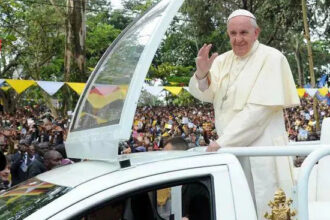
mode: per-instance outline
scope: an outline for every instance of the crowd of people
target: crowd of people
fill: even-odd
[[[206,105],[187,107],[138,107],[135,115],[132,134],[130,139],[121,150],[122,153],[138,152],[143,151],[157,150],[163,147],[163,143],[168,137],[179,136],[184,137],[189,144],[189,147],[204,146],[208,145],[210,141],[218,139],[215,127],[214,120],[214,111],[211,105]],[[313,111],[313,99],[308,97],[301,99],[301,106],[285,109],[284,114],[286,121],[286,126],[289,136],[289,141],[311,141],[320,139],[320,133],[316,131],[316,122]],[[327,104],[321,102],[319,105],[319,114],[321,124],[324,117],[330,117],[330,109]]]
[[[60,118],[54,118],[50,112],[45,108],[41,106],[27,106],[22,109],[17,110],[14,115],[2,112],[0,114],[0,122],[1,126],[0,135],[0,143],[1,151],[6,154],[7,166],[4,170],[0,172],[0,191],[8,188],[53,168],[60,165],[71,163],[73,162],[66,158],[64,143],[67,131],[67,120]]]
[[[66,157],[64,143],[67,134],[68,120],[63,118],[54,118],[47,109],[41,106],[26,107],[17,111],[14,116],[6,113],[0,113],[0,145],[1,149],[6,155],[8,163],[7,168],[0,173],[0,190],[8,188],[36,175],[61,165],[72,163],[74,162]],[[214,111],[211,104],[184,107],[170,106],[166,107],[156,106],[145,106],[137,108],[133,123],[131,138],[127,141],[120,144],[119,151],[120,154],[124,154],[138,152],[162,150],[166,141],[171,137],[179,136],[184,138],[188,144],[190,149],[197,146],[207,146],[210,142],[218,138],[215,128],[214,121]],[[316,130],[316,121],[314,116],[312,99],[308,97],[301,99],[301,106],[285,109],[284,113],[286,121],[286,125],[290,140],[295,141],[318,140],[320,135]],[[319,103],[319,110],[320,122],[325,117],[330,117],[330,107],[325,103]]]
[[[316,120],[313,108],[313,99],[310,97],[306,97],[301,99],[301,105],[296,107],[292,108],[285,109],[284,114],[285,112],[285,118],[286,126],[290,141],[312,141],[320,139],[320,131],[317,131],[316,126],[317,123]],[[319,102],[318,107],[318,113],[321,127],[322,123],[324,117],[330,117],[330,106],[325,102]]]

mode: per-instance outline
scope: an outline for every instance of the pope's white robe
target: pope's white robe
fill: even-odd
[[[216,142],[222,147],[249,146],[265,146],[270,145],[283,146],[287,144],[288,140],[285,128],[283,113],[282,108],[293,106],[300,104],[296,89],[288,62],[282,53],[275,49],[264,45],[256,41],[248,54],[243,57],[239,57],[234,54],[232,50],[217,57],[214,61],[207,79],[199,80],[194,76],[190,79],[189,90],[192,95],[202,101],[213,103],[215,112],[215,124],[219,138]],[[274,192],[280,187],[289,195],[291,194],[291,189],[293,182],[288,157],[262,157],[252,158],[241,158],[240,160],[246,175],[252,192],[255,196],[258,218],[262,219],[265,212],[270,209],[267,206],[268,202],[273,199]],[[209,79],[210,85],[207,84]]]

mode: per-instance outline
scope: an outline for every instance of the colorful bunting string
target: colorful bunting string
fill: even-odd
[[[36,85],[40,87],[51,96],[61,89],[64,84],[66,84],[78,94],[81,95],[85,87],[86,83],[68,82],[62,82],[40,81],[29,80],[9,79],[0,79],[0,85],[2,90],[6,91],[11,88],[12,88],[19,94],[23,92],[31,86]],[[128,85],[123,85],[117,86],[113,85],[104,85],[100,84],[95,86],[91,91],[88,99],[94,107],[99,108],[115,100],[119,99],[123,99],[126,95],[128,89]],[[173,95],[177,95],[184,89],[189,92],[189,87],[171,86],[150,86],[146,84],[143,87],[146,91],[155,96],[159,96],[164,89],[172,93]],[[315,88],[298,88],[297,92],[300,98],[307,96],[313,97],[318,94],[317,98],[328,96],[330,95],[330,90],[326,87],[317,89]],[[8,82],[9,86],[1,86],[4,82]],[[115,92],[118,88],[122,89],[120,93]],[[103,97],[102,100],[97,100],[99,96]]]

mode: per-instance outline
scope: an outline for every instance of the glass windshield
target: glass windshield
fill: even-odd
[[[72,188],[62,186],[58,186],[50,183],[44,182],[35,178],[29,180],[12,188],[11,190],[4,192],[0,194],[0,219],[9,220],[7,219],[15,220],[19,219],[23,219],[42,207],[59,197],[68,192]]]
[[[123,107],[130,83],[142,53],[152,34],[156,26],[159,22],[169,4],[169,1],[162,1],[154,7],[140,19],[126,32],[112,49],[108,51],[96,68],[95,76],[83,100],[73,128],[74,130],[78,129],[79,130],[97,127],[107,125],[119,124],[120,119]]]

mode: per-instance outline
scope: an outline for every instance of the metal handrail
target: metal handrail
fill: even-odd
[[[330,145],[312,144],[314,145],[298,145],[276,146],[269,146],[247,147],[229,147],[221,148],[216,152],[221,153],[229,153],[239,157],[240,156],[248,156],[252,157],[265,156],[307,156],[314,151],[320,148],[329,147],[330,147]],[[191,151],[204,152],[206,151],[206,147],[195,147],[188,150]]]
[[[307,156],[317,149],[326,147],[330,147],[330,145],[310,145],[308,146],[304,145],[302,146],[296,145],[292,146],[269,146],[247,147],[235,147],[221,148],[216,152],[221,153],[230,153],[235,155],[236,156],[247,156],[251,157],[266,156]]]
[[[314,166],[320,159],[328,155],[330,155],[330,146],[328,145],[323,145],[326,147],[323,147],[312,152],[304,161],[301,167],[300,173],[299,174],[297,186],[298,208],[298,219],[301,220],[308,220],[309,218],[308,201],[308,189],[309,177]]]

